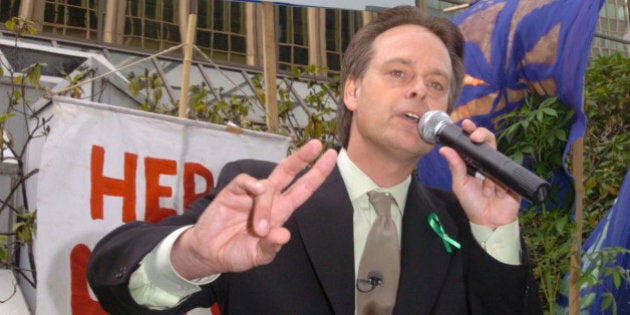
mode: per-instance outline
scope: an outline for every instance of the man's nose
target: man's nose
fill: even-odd
[[[423,79],[422,78],[418,78],[411,82],[410,85],[408,95],[409,98],[417,98],[422,101],[425,97],[427,93],[427,87]]]

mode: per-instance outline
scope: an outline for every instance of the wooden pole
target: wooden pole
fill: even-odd
[[[179,105],[179,117],[186,117],[187,99],[189,81],[190,69],[192,61],[192,55],[195,35],[197,20],[197,4],[196,0],[192,0],[190,3],[190,13],[188,16],[187,26],[186,31],[185,44],[183,48],[184,52],[183,68],[182,75]]]
[[[446,13],[459,10],[467,9],[470,5],[471,4],[466,3],[464,4],[453,6],[443,9],[443,12]]]
[[[575,215],[576,229],[573,241],[570,263],[569,288],[569,315],[575,315],[579,314],[580,308],[580,289],[577,283],[581,270],[581,254],[582,240],[583,218],[583,202],[582,200],[584,192],[583,181],[583,163],[584,141],[582,137],[574,142],[572,149],[572,163],[573,165],[572,174],[575,179],[576,195],[576,202]]]
[[[267,128],[269,133],[276,133],[278,129],[278,116],[277,93],[276,79],[277,75],[276,64],[276,47],[275,24],[275,17],[274,6],[272,2],[265,1],[261,2],[262,10],[263,50],[264,68],[265,98],[266,118]]]
[[[32,0],[23,0],[19,6],[18,15],[18,17],[27,20],[33,20],[33,13],[34,1]]]

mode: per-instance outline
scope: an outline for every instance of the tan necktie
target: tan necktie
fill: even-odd
[[[396,299],[400,269],[400,251],[398,241],[398,234],[394,223],[391,217],[391,204],[394,198],[388,193],[369,191],[368,196],[378,215],[369,232],[360,264],[356,288],[357,300],[357,315],[392,314]]]

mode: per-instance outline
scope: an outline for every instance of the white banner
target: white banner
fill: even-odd
[[[238,134],[225,131],[226,127],[99,104],[83,102],[66,98],[56,98],[54,102],[54,123],[43,147],[37,190],[38,223],[36,260],[38,271],[37,314],[104,314],[88,287],[85,275],[85,266],[92,248],[101,237],[119,225],[135,220],[155,221],[182,211],[189,202],[204,194],[213,186],[220,170],[225,163],[236,159],[249,158],[278,161],[285,157],[290,140],[285,137],[248,131]]]

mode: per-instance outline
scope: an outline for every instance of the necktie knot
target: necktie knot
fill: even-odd
[[[393,198],[391,194],[387,192],[381,192],[373,190],[367,193],[369,198],[370,203],[374,206],[374,208],[379,216],[391,216],[391,205],[393,201]]]

